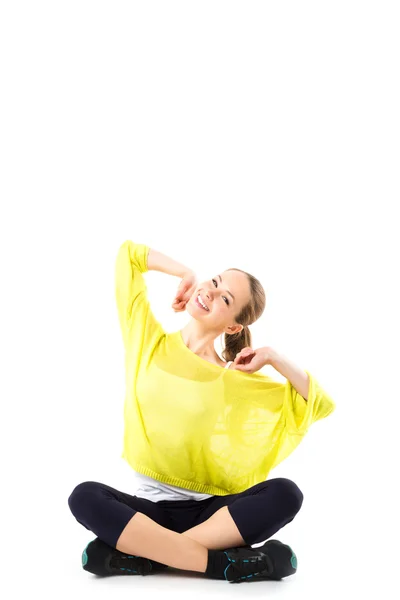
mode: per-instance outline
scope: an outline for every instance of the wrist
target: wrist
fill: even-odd
[[[275,369],[275,365],[278,363],[279,359],[279,353],[274,350],[273,348],[269,347],[264,347],[264,357],[265,365],[270,365],[274,367]]]
[[[181,278],[183,278],[187,276],[196,276],[196,272],[193,270],[189,268],[185,268],[187,269],[181,274]]]

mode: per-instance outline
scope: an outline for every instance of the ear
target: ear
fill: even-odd
[[[238,332],[242,331],[243,327],[244,326],[237,325],[239,326],[235,326],[229,327],[229,328],[232,334],[234,333],[238,333]]]

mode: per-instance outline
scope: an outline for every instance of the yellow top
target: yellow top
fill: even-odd
[[[147,296],[147,289],[143,273],[148,272],[147,261],[149,246],[126,240],[119,249],[116,261],[115,277],[117,309],[125,350],[126,392],[124,406],[124,437],[122,457],[136,471],[162,482],[202,493],[222,496],[241,492],[258,483],[266,480],[270,471],[282,461],[299,445],[312,423],[329,415],[335,408],[335,403],[307,370],[310,380],[308,402],[303,398],[289,382],[278,382],[259,372],[251,374],[225,368],[209,362],[192,352],[184,343],[180,330],[170,333],[166,333],[153,314]]]

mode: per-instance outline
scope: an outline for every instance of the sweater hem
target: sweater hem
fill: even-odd
[[[134,461],[130,461],[122,453],[122,457],[133,469],[142,474],[150,477],[166,484],[191,490],[196,492],[220,496],[228,495],[234,493],[212,485],[201,484],[196,482],[183,480],[179,478],[156,473],[150,469],[139,464]]]

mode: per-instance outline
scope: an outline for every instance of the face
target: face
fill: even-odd
[[[234,317],[250,299],[250,287],[248,279],[246,275],[238,271],[228,270],[214,276],[208,280],[199,284],[197,289],[191,297],[186,309],[195,320],[203,321],[207,327],[218,332],[236,333],[231,328],[237,326]],[[207,310],[198,305],[197,299],[199,294],[203,302],[206,306]],[[242,327],[237,327],[238,332]]]

